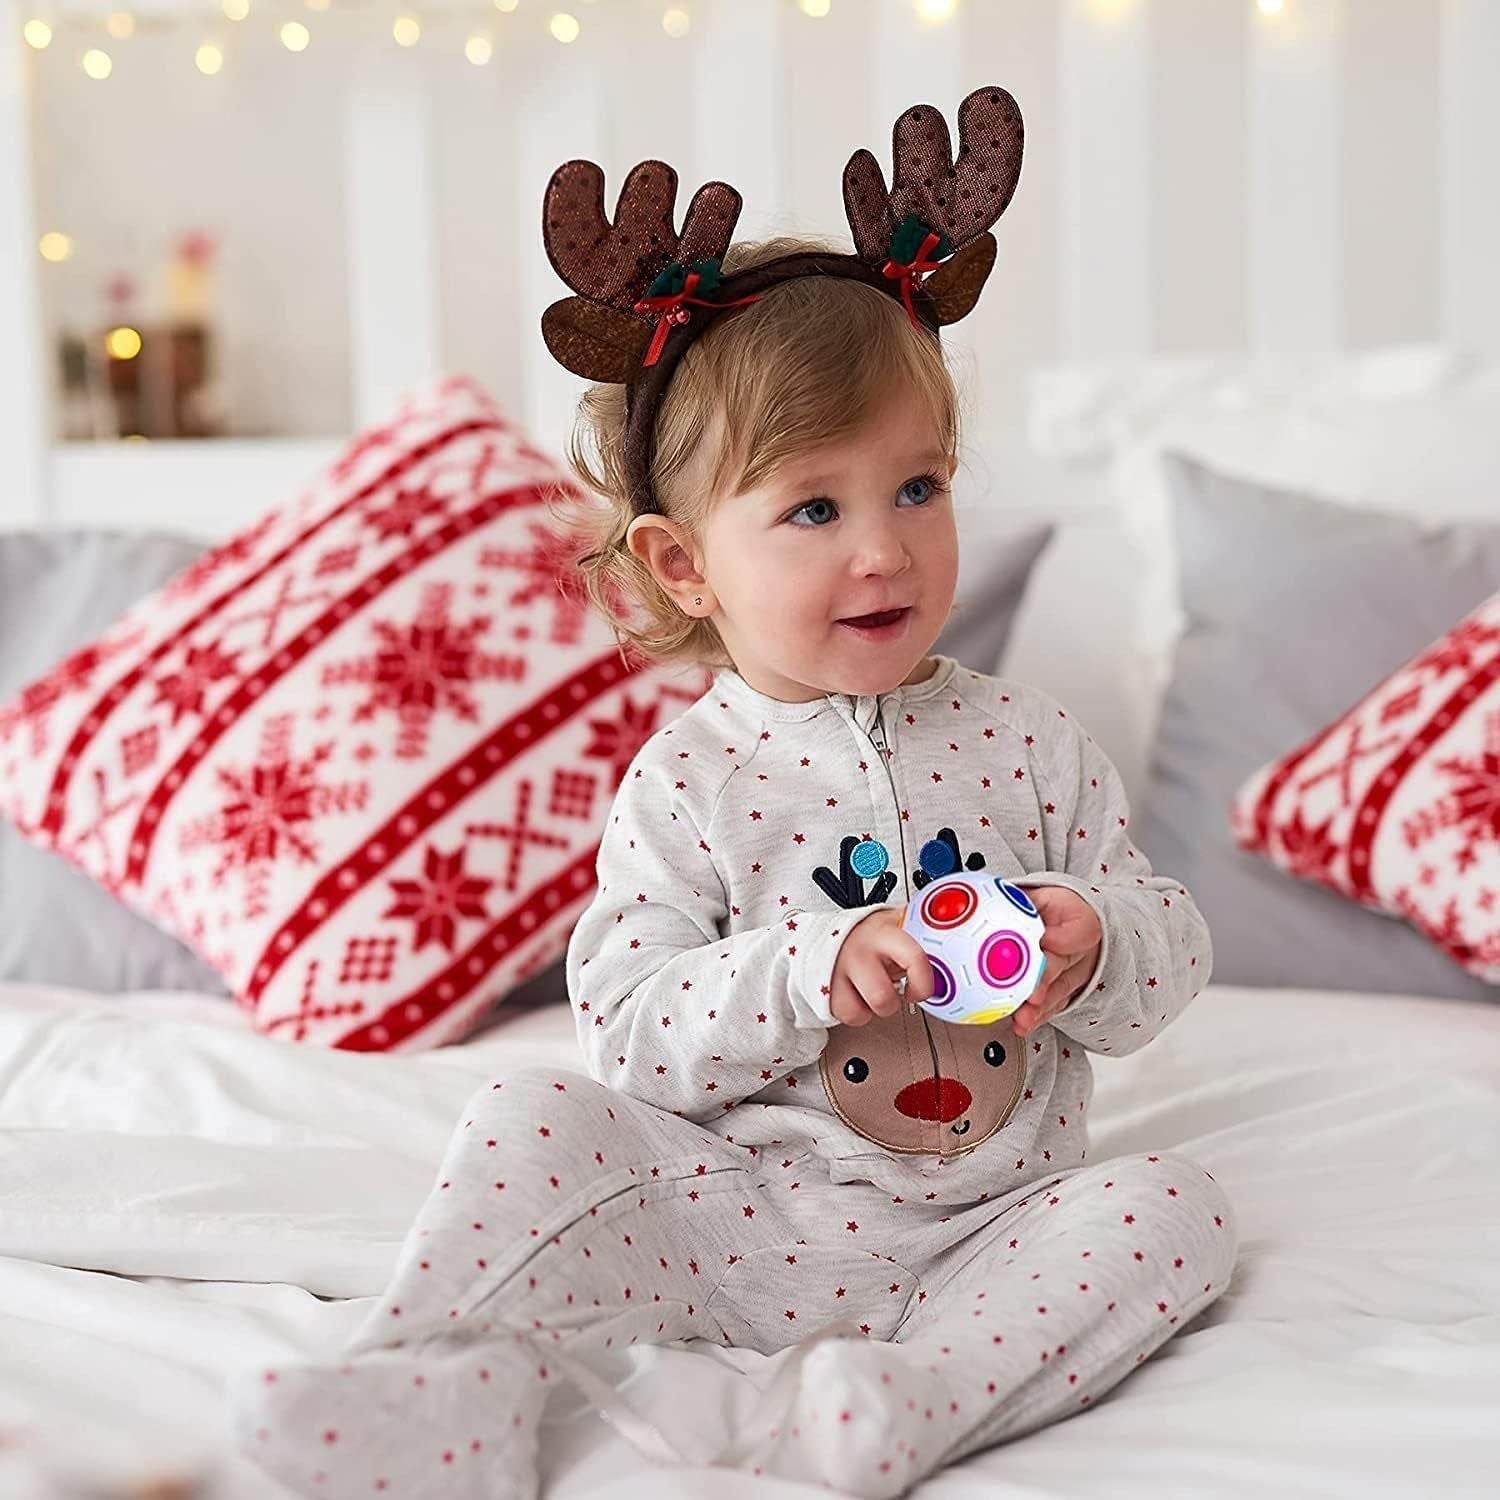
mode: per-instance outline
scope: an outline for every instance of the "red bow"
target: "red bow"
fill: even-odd
[[[939,245],[941,236],[930,230],[911,262],[905,265],[888,259],[882,268],[883,274],[889,278],[900,280],[902,298],[913,326],[920,326],[913,304],[911,290],[918,277],[923,276],[939,268],[942,262],[927,260],[928,254]]]
[[[735,307],[758,301],[759,295],[750,295],[727,302],[702,299],[693,295],[701,279],[699,271],[688,271],[683,288],[676,293],[643,298],[634,304],[634,311],[641,313],[660,313],[643,365],[650,366],[657,362],[671,326],[685,324],[691,315],[687,304],[718,309]]]

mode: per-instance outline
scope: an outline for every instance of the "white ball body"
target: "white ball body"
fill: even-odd
[[[933,881],[910,902],[904,924],[932,961],[935,985],[933,997],[921,1003],[923,1009],[943,1021],[984,1025],[1012,1014],[1035,990],[1046,967],[1046,957],[1040,946],[1045,923],[1024,891],[1006,881],[960,872]]]

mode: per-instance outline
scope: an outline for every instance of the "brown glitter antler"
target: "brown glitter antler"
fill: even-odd
[[[871,152],[862,148],[852,156],[844,171],[844,206],[859,255],[875,264],[885,258],[894,236],[910,216],[945,240],[955,253],[922,283],[922,289],[935,300],[939,324],[953,323],[970,311],[995,261],[995,241],[988,231],[1009,205],[1020,175],[1025,132],[1018,105],[1008,91],[991,85],[968,94],[958,109],[960,151],[954,160],[948,127],[940,110],[920,104],[905,110],[893,126],[893,180],[888,191],[881,168]]]
[[[550,351],[567,369],[594,381],[627,382],[640,372],[656,320],[638,307],[665,266],[720,260],[728,247],[743,203],[740,194],[725,182],[708,182],[694,194],[679,235],[673,223],[678,177],[668,164],[653,160],[640,163],[624,179],[612,225],[604,213],[604,173],[593,161],[575,160],[560,166],[549,181],[544,206],[544,242],[550,261],[564,282],[580,295],[552,304],[542,318],[543,335]]]
[[[936,334],[971,311],[994,265],[997,244],[988,230],[1008,206],[1019,178],[1024,134],[1019,109],[1010,93],[994,85],[972,92],[958,108],[960,148],[955,161],[944,116],[932,106],[914,105],[898,118],[893,131],[894,176],[890,190],[869,150],[856,151],[844,171],[844,203],[857,250],[852,255],[818,250],[796,251],[725,276],[720,269],[741,209],[741,195],[724,182],[709,182],[694,195],[679,235],[672,226],[678,178],[670,166],[654,159],[635,166],[622,187],[613,224],[605,217],[603,172],[592,161],[572,160],[553,173],[544,205],[544,242],[553,267],[578,295],[551,305],[541,319],[548,350],[568,369],[591,380],[625,384],[627,412],[622,452],[632,506],[641,514],[659,509],[652,485],[656,415],[676,368],[697,337],[723,313],[753,303],[784,281],[809,276],[849,278],[901,299],[912,323]]]

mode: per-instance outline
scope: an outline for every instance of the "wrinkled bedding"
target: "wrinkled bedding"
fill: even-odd
[[[276,1485],[230,1452],[221,1393],[228,1371],[249,1364],[335,1354],[383,1286],[467,1097],[478,1085],[526,1064],[578,1066],[569,1012],[557,1005],[510,1011],[469,1043],[420,1056],[371,1056],[305,1049],[257,1036],[222,998],[155,992],[112,997],[8,984],[0,987],[0,1496],[127,1495],[174,1475],[201,1497],[276,1497]],[[1061,1497],[1492,1494],[1500,1441],[1500,1008],[1428,998],[1210,987],[1175,1027],[1135,1057],[1099,1061],[1092,1155],[1179,1148],[1212,1170],[1238,1206],[1243,1252],[1229,1293],[1106,1401],[1079,1418],[981,1456],[924,1484],[920,1497]],[[748,1497],[771,1488],[741,1475],[654,1468],[574,1392],[557,1399],[544,1432],[544,1465],[556,1500],[636,1495]],[[710,1441],[774,1374],[777,1361],[743,1351],[675,1349],[621,1352],[614,1374],[636,1411],[695,1422]]]

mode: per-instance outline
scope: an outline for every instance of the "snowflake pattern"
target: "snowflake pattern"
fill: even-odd
[[[591,719],[588,726],[594,737],[584,750],[584,756],[599,758],[607,762],[611,782],[618,782],[631,762],[654,732],[659,712],[658,704],[635,703],[628,696],[623,700],[618,717],[609,720]]]
[[[223,651],[215,642],[202,647],[189,645],[178,669],[158,678],[156,703],[169,705],[171,712],[171,721],[174,726],[186,714],[203,715],[207,694],[215,683],[234,677],[238,670],[237,656]]]
[[[323,686],[358,685],[370,690],[353,714],[353,723],[365,723],[384,711],[397,720],[395,754],[401,759],[419,759],[425,754],[432,722],[443,711],[466,723],[478,722],[479,708],[472,686],[487,680],[522,681],[526,672],[526,658],[516,655],[495,655],[481,651],[479,643],[492,627],[492,617],[479,614],[460,624],[449,619],[454,587],[445,582],[425,586],[416,619],[405,624],[386,619],[373,620],[374,650],[356,661],[330,663],[322,672]]]
[[[451,951],[456,948],[459,924],[463,920],[487,920],[490,915],[483,898],[495,881],[468,873],[465,868],[466,852],[462,844],[446,855],[431,845],[425,852],[422,879],[397,879],[389,882],[397,900],[383,915],[387,919],[407,919],[413,923],[412,951],[419,951],[431,941]]]
[[[94,687],[101,668],[133,643],[132,639],[123,638],[115,642],[103,642],[81,648],[68,656],[47,676],[23,688],[17,698],[0,709],[0,744],[4,744],[22,727],[30,729],[28,753],[34,756],[42,753],[48,745],[47,731],[50,712],[68,696],[86,693]]]
[[[213,877],[220,882],[236,871],[244,874],[245,919],[254,919],[267,911],[270,870],[283,860],[315,867],[321,855],[314,827],[320,819],[362,810],[370,793],[367,780],[329,784],[322,780],[322,771],[332,754],[332,743],[322,742],[300,757],[293,749],[293,717],[287,714],[266,719],[257,760],[249,766],[224,765],[215,774],[222,797],[217,811],[184,827],[179,848],[185,854],[206,843],[216,847],[220,857]]]
[[[528,545],[521,549],[493,547],[485,549],[480,558],[480,566],[487,569],[514,571],[520,575],[516,588],[506,601],[511,609],[523,609],[541,598],[552,604],[552,614],[548,638],[554,643],[569,644],[577,639],[589,606],[574,557],[565,539],[551,529],[532,523],[529,528]]]

